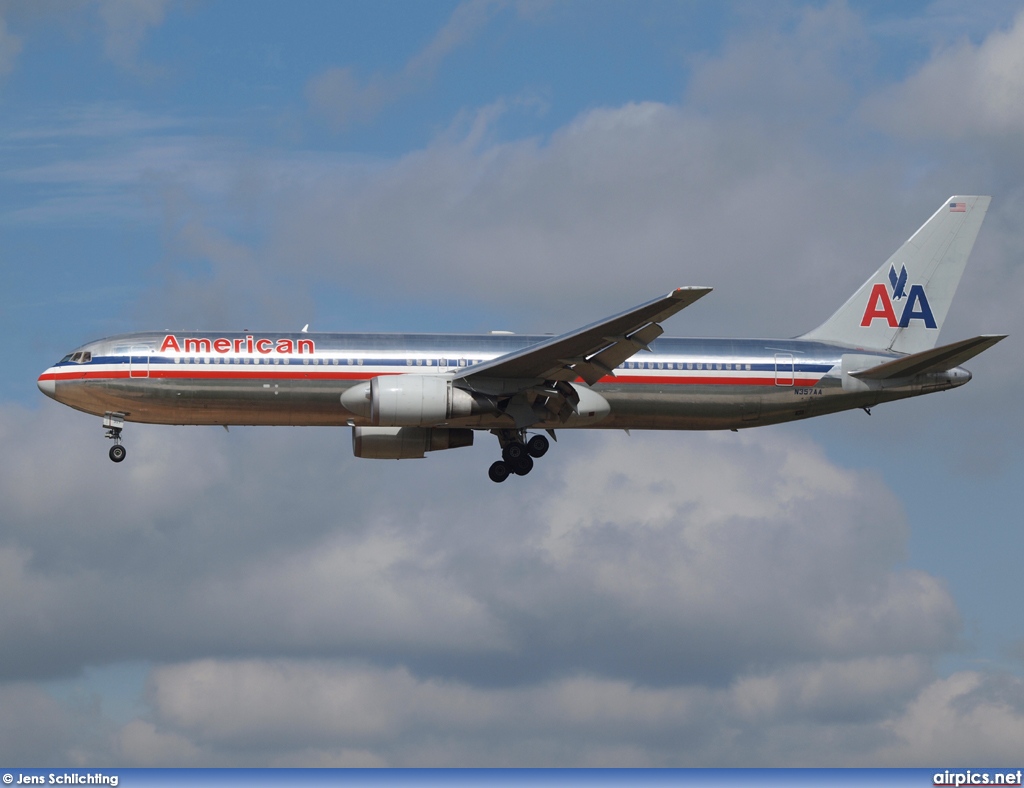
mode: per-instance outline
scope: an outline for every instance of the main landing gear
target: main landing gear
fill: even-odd
[[[114,441],[114,445],[109,449],[109,456],[112,461],[116,463],[122,462],[126,456],[126,449],[121,443],[121,434],[124,423],[124,414],[107,412],[104,416],[103,421],[104,428],[106,428],[105,437]]]
[[[500,442],[502,453],[502,459],[493,463],[488,470],[489,479],[499,484],[512,475],[526,476],[533,469],[535,458],[540,458],[548,451],[550,444],[544,435],[535,435],[526,441],[526,430],[493,430]]]

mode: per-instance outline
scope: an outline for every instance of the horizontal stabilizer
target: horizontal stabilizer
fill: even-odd
[[[982,335],[903,357],[863,370],[849,373],[854,377],[864,380],[880,380],[911,377],[931,372],[947,371],[956,367],[991,347],[1008,335]]]

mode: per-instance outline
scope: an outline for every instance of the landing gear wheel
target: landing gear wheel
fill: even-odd
[[[125,459],[126,453],[126,449],[121,444],[116,444],[109,449],[109,456],[112,461],[116,463],[120,463]]]
[[[503,460],[510,465],[514,465],[516,461],[528,454],[526,445],[518,441],[514,441],[507,444],[502,451]]]
[[[526,444],[529,455],[534,458],[540,458],[548,451],[550,444],[547,438],[542,435],[535,435]]]
[[[516,475],[524,476],[532,471],[534,464],[533,458],[526,454],[524,454],[516,460],[511,463],[512,470]]]
[[[493,462],[488,471],[488,475],[491,480],[496,483],[500,483],[505,481],[511,473],[510,467],[503,461],[499,461]]]

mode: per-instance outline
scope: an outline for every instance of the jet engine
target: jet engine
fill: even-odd
[[[406,459],[423,458],[426,452],[469,446],[473,444],[474,436],[473,429],[463,429],[406,427],[354,427],[352,435],[354,455],[359,458],[390,459]]]
[[[408,374],[374,377],[367,383],[355,386],[345,391],[341,396],[341,404],[348,410],[360,416],[368,417],[374,426],[429,426],[445,422],[451,419],[472,415],[474,400],[469,393],[454,386],[451,380],[440,376]]]

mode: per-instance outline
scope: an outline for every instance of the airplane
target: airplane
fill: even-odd
[[[486,335],[168,331],[125,334],[84,344],[41,374],[37,385],[44,394],[73,408],[102,417],[114,463],[126,459],[121,434],[126,422],[184,425],[239,425],[350,426],[355,457],[383,459],[424,458],[425,453],[473,445],[475,431],[490,431],[498,440],[502,456],[487,471],[494,483],[529,473],[560,429],[739,430],[860,408],[869,413],[877,404],[962,386],[972,378],[960,365],[1006,337],[991,333],[937,347],[938,336],[991,199],[987,196],[952,196],[830,317],[816,329],[792,339],[666,338],[661,323],[712,291],[710,287],[681,287],[636,307],[556,337],[495,332]]]

